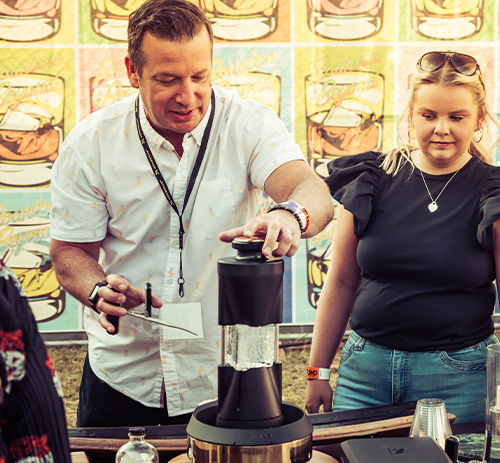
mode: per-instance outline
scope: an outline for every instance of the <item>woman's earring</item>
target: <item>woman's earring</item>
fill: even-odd
[[[412,139],[416,139],[415,127],[414,126],[410,126],[408,129],[408,136],[410,140]]]
[[[474,132],[472,139],[475,143],[479,143],[482,139],[482,126],[479,130]],[[479,132],[479,135],[477,141],[475,138],[476,132]]]

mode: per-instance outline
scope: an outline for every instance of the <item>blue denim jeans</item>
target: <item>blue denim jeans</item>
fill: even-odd
[[[492,335],[482,342],[475,345],[458,351],[414,352],[399,351],[384,347],[363,338],[353,331],[343,347],[332,411],[336,411],[413,401],[423,398],[439,398],[444,400],[448,412],[457,416],[455,422],[479,422],[485,420],[486,394],[486,364],[487,346],[499,342],[496,336]]]

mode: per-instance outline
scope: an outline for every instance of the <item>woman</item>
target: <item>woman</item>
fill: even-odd
[[[335,231],[333,256],[318,305],[309,365],[326,377],[324,369],[329,369],[350,318],[353,331],[343,348],[333,410],[352,409],[435,397],[444,399],[448,412],[456,415],[456,422],[484,421],[486,386],[486,346],[497,342],[491,317],[495,301],[494,281],[500,270],[500,197],[500,169],[491,165],[491,156],[481,142],[486,117],[498,124],[487,110],[485,90],[479,66],[472,56],[451,52],[429,52],[420,57],[411,85],[409,103],[398,123],[400,147],[384,154],[371,152],[337,159],[331,163],[328,182],[333,197],[341,204]],[[328,380],[308,380],[306,407],[309,413],[318,413],[321,404],[326,412],[331,409],[332,391]],[[409,122],[409,143],[402,142],[401,129],[405,121]]]

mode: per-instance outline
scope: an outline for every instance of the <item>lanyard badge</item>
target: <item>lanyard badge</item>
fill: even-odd
[[[155,176],[165,196],[171,207],[177,215],[180,221],[179,234],[179,241],[180,263],[178,283],[179,287],[179,296],[184,297],[184,287],[185,279],[183,278],[182,259],[183,244],[185,231],[183,226],[182,215],[186,207],[202,162],[206,149],[210,133],[214,115],[215,105],[215,96],[212,90],[211,101],[211,110],[209,119],[203,135],[202,141],[194,167],[189,180],[184,200],[182,211],[179,211],[164,179],[159,169],[150,149],[141,127],[139,113],[139,95],[137,96],[135,104],[135,116],[138,135],[148,160]]]

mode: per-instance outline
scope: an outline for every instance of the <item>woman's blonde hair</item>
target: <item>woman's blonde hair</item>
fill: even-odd
[[[419,148],[417,144],[412,143],[411,138],[406,142],[402,135],[407,128],[409,133],[411,126],[411,114],[417,93],[422,86],[428,84],[439,84],[445,87],[459,85],[469,89],[478,107],[478,117],[484,121],[488,117],[500,130],[500,124],[488,109],[486,102],[486,92],[480,69],[472,76],[466,76],[456,71],[448,57],[443,66],[437,70],[426,72],[417,67],[410,84],[409,99],[402,114],[398,117],[397,128],[397,147],[387,152],[382,155],[382,168],[389,174],[396,175],[407,162],[411,163],[410,152]],[[492,150],[500,142],[500,138],[488,149],[482,142],[482,135],[479,141],[475,141],[473,136],[469,146],[469,153],[490,164],[492,163]],[[482,129],[487,129],[487,125],[482,123]]]

